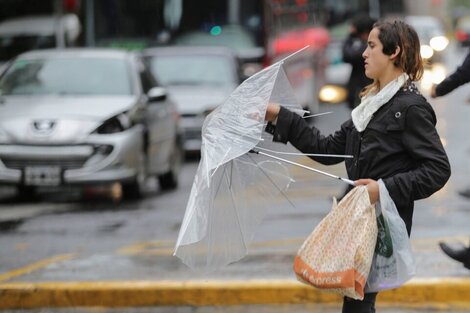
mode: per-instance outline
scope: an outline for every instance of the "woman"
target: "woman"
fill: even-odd
[[[375,203],[379,197],[378,179],[382,179],[396,205],[401,217],[405,222],[409,234],[411,230],[414,201],[428,197],[444,186],[450,175],[450,165],[435,127],[436,117],[432,108],[426,100],[419,92],[413,82],[421,78],[423,71],[419,40],[415,30],[402,21],[382,21],[375,23],[368,39],[368,46],[363,54],[366,76],[373,79],[373,83],[365,88],[361,95],[361,104],[352,111],[350,119],[344,123],[338,131],[327,137],[322,136],[317,128],[312,128],[299,116],[275,104],[269,104],[265,119],[277,125],[274,129],[274,141],[285,142],[289,141],[303,153],[353,154],[354,159],[346,159],[345,164],[349,178],[355,181],[355,185],[367,185],[371,203]],[[343,312],[375,312],[376,293],[368,293],[362,301],[345,298],[343,304]],[[313,158],[322,164],[332,164],[342,162],[335,159],[320,157]]]

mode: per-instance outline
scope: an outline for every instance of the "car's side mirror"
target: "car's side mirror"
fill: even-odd
[[[165,88],[161,87],[154,87],[150,89],[147,94],[150,103],[151,102],[155,102],[162,101],[166,100],[167,96],[167,92]]]

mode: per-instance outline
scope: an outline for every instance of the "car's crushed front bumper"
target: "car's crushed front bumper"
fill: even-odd
[[[142,130],[140,126],[119,133],[104,135],[90,135],[87,140],[78,144],[42,145],[22,144],[0,144],[0,184],[15,185],[50,186],[81,184],[102,184],[120,181],[128,181],[136,177],[141,161],[139,152],[143,149]]]

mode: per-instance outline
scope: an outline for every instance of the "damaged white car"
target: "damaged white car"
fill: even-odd
[[[137,55],[130,52],[101,49],[73,49],[69,50],[44,50],[25,53],[10,62],[5,72],[0,77],[0,184],[17,186],[20,193],[31,193],[39,186],[88,185],[121,183],[124,196],[139,197],[147,177],[157,176],[162,189],[172,189],[177,186],[179,170],[183,156],[183,140],[176,105],[167,97],[165,89],[157,86],[153,77]]]

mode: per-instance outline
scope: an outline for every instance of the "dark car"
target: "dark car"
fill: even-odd
[[[167,96],[165,89],[159,86],[139,56],[134,53],[108,49],[69,49],[65,50],[39,50],[22,54],[10,62],[0,81],[0,184],[16,185],[22,193],[31,193],[37,186],[97,185],[121,183],[124,195],[132,197],[140,196],[143,185],[148,176],[157,176],[162,189],[171,189],[177,187],[179,170],[182,157],[182,134],[179,124],[179,116],[175,105]]]

